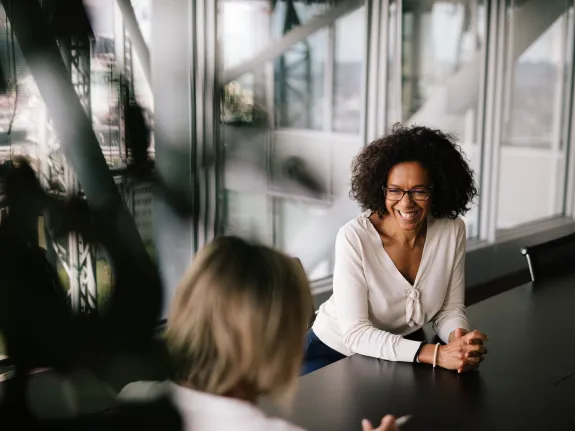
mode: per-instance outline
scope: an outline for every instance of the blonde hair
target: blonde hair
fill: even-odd
[[[257,396],[266,394],[285,405],[289,402],[299,375],[303,354],[305,332],[308,326],[313,308],[309,284],[300,262],[265,246],[251,244],[241,239],[232,237],[220,237],[199,252],[184,275],[176,291],[168,319],[166,335],[168,349],[172,363],[172,380],[194,389],[222,396],[239,387],[247,388]]]

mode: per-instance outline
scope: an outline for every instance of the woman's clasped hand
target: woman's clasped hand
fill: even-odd
[[[484,344],[488,340],[487,336],[479,331],[475,330],[468,333],[462,329],[457,329],[451,335],[448,344],[439,347],[437,357],[437,365],[450,370],[457,370],[459,373],[476,369],[480,365],[488,351]]]

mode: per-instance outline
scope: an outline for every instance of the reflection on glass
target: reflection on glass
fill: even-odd
[[[272,245],[273,241],[271,233],[271,225],[272,209],[270,203],[270,199],[264,194],[252,193],[226,190],[226,234],[230,235],[234,235]]]
[[[249,60],[271,42],[270,37],[270,2],[247,0],[230,0],[223,2],[221,6],[222,28],[221,44],[222,52],[222,62],[225,70]],[[256,77],[252,74],[247,74],[225,84],[221,111],[222,121],[227,124],[251,124],[253,119],[255,100],[255,83]],[[261,71],[257,71],[258,86],[261,88],[264,84]],[[262,100],[259,105],[263,105]]]
[[[131,0],[132,6],[143,37],[148,46],[150,45],[151,23],[151,4],[152,0]]]
[[[566,20],[563,15],[548,27],[519,57],[510,67],[510,72],[512,76],[511,93],[507,102],[508,110],[505,120],[505,133],[502,145],[525,146],[543,148],[550,148],[556,138],[561,111],[561,106],[557,103],[562,81],[564,62],[563,55],[566,41],[563,32]],[[512,25],[512,34],[525,31],[518,21]],[[509,50],[513,50],[513,42],[510,38]]]
[[[530,13],[530,3],[510,2],[508,17],[507,56],[502,126],[497,224],[500,233],[521,224],[561,214],[563,209],[563,196],[565,183],[566,157],[561,138],[562,121],[568,101],[565,86],[564,70],[568,70],[571,60],[567,47],[567,28],[573,17],[572,9],[567,10],[569,1],[552,3],[558,13],[541,16]]]
[[[282,128],[292,128],[322,130],[324,126],[324,80],[328,47],[328,30],[321,30],[304,41],[295,45],[278,58],[275,64],[275,100],[276,126]],[[277,2],[273,14],[272,30],[275,37],[280,38],[285,34],[308,21],[315,16],[324,12],[326,6],[315,4],[307,4],[288,1]]]
[[[333,130],[338,132],[355,133],[360,133],[361,110],[363,105],[362,95],[363,67],[365,52],[365,32],[360,30],[365,29],[365,9],[362,7],[351,14],[344,17],[335,24],[334,86],[333,115]]]
[[[18,43],[6,18],[4,10],[0,7],[0,61],[3,67],[3,79],[0,85],[4,88],[0,94],[0,163],[3,163],[17,155],[28,157],[34,166],[38,168],[38,144],[42,136],[41,115],[45,108],[35,81],[30,72],[24,59]]]
[[[276,126],[282,128],[289,128],[323,130],[324,126],[324,78],[326,66],[326,56],[328,45],[328,35],[327,30],[321,30],[313,35],[303,42],[296,45],[289,50],[277,60],[275,70],[275,92]]]
[[[276,206],[278,215],[277,219],[276,234],[276,246],[283,250],[287,247],[289,240],[293,239],[299,232],[302,227],[312,219],[323,215],[329,208],[328,206],[307,203],[291,199],[279,199],[278,197]],[[331,275],[333,270],[333,256],[326,256],[326,259],[318,264],[316,268],[309,270],[308,274],[309,280],[316,280]]]
[[[280,38],[289,30],[294,27],[308,23],[312,19],[322,15],[327,12],[330,6],[330,2],[286,0],[273,2],[272,18],[273,20],[273,35],[276,39]]]
[[[226,124],[250,124],[253,119],[254,100],[253,81],[253,75],[248,75],[239,80],[228,83],[224,88],[221,113],[222,117],[222,121]]]
[[[270,35],[270,2],[266,1],[242,0],[224,0],[221,5],[221,36],[222,62],[225,69],[235,66],[249,59],[271,42]]]
[[[485,43],[486,13],[485,2],[480,0],[437,1],[421,2],[413,0],[403,2],[402,35],[402,58],[403,62],[402,81],[402,121],[409,123],[414,123],[436,127],[445,132],[454,133],[460,139],[460,144],[476,174],[476,179],[479,184],[480,162],[480,151],[477,133],[479,113],[481,108],[479,101],[481,81],[480,71],[485,63],[482,49]],[[475,207],[465,216],[469,236],[477,236],[477,208]]]

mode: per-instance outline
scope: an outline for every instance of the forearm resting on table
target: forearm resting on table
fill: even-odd
[[[406,339],[399,335],[390,333],[376,328],[368,321],[363,321],[350,325],[342,326],[343,340],[344,344],[351,352],[367,356],[393,361],[408,362],[412,362],[416,353],[420,346],[419,342]]]

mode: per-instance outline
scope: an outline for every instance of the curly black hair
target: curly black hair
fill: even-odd
[[[397,123],[388,135],[372,142],[357,155],[352,164],[352,175],[350,197],[360,204],[364,210],[371,210],[382,216],[387,212],[382,188],[386,186],[390,170],[396,165],[403,162],[418,162],[426,168],[432,180],[433,188],[433,198],[431,212],[433,217],[454,219],[466,213],[478,192],[474,180],[474,175],[454,136],[424,126],[403,126]]]

